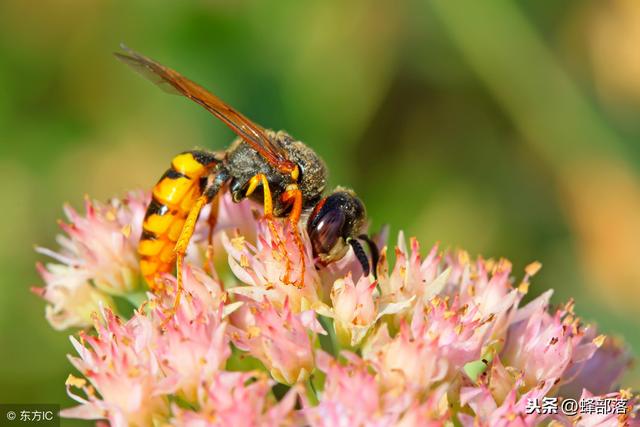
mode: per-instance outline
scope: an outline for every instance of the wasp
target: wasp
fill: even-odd
[[[311,242],[314,259],[318,263],[325,265],[342,258],[351,246],[366,276],[370,274],[369,259],[359,240],[363,240],[369,248],[374,268],[377,264],[378,252],[376,245],[363,231],[366,225],[366,207],[352,190],[339,187],[326,196],[327,169],[324,162],[313,150],[284,131],[277,132],[260,127],[210,92],[172,69],[123,46],[124,52],[114,54],[122,61],[169,92],[185,96],[203,107],[229,127],[238,137],[225,151],[190,150],[174,156],[169,168],[153,188],[151,201],[146,211],[139,246],[141,272],[152,291],[160,290],[158,277],[176,266],[177,284],[174,308],[178,306],[182,285],[182,273],[184,257],[201,211],[206,204],[211,204],[209,241],[215,225],[218,199],[223,191],[229,191],[235,203],[248,197],[262,203],[265,217],[274,236],[273,218],[287,218],[300,254],[301,272],[299,280],[292,283],[289,277],[291,269],[289,256],[283,282],[303,287],[305,267],[305,250],[299,227],[303,214],[307,217],[306,230]]]

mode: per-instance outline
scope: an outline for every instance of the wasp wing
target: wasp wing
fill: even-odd
[[[114,53],[117,58],[169,93],[182,95],[194,101],[202,106],[223,122],[239,136],[249,144],[271,164],[283,173],[291,173],[295,168],[295,164],[288,159],[282,149],[271,142],[261,127],[250,120],[204,88],[170,68],[164,66],[124,46],[121,46],[125,53]]]

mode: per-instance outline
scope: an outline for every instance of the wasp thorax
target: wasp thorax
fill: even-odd
[[[321,197],[326,186],[327,176],[327,169],[323,160],[310,148],[300,141],[294,139],[284,131],[280,131],[276,133],[269,132],[269,137],[273,138],[287,153],[289,159],[298,165],[299,169],[298,185],[303,195],[304,207],[309,208],[315,205]]]

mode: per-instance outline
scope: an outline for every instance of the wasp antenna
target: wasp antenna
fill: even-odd
[[[377,267],[379,262],[380,256],[380,251],[376,243],[369,236],[365,234],[361,234],[358,238],[364,240],[367,244],[369,248],[371,254],[372,262],[372,267],[374,278],[378,279],[377,278]]]
[[[352,248],[356,257],[361,265],[364,275],[368,276],[370,272],[370,266],[368,258],[364,250],[357,239],[349,238],[348,237],[347,242]]]

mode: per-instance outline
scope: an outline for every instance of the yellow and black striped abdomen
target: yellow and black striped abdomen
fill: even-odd
[[[186,218],[198,197],[202,194],[203,188],[202,182],[218,161],[213,153],[202,151],[190,151],[177,155],[172,161],[171,166],[153,188],[152,200],[147,209],[143,225],[143,229],[138,249],[141,258],[140,265],[142,274],[151,288],[155,287],[155,278],[160,274],[170,271],[175,261],[174,246],[179,237]]]

